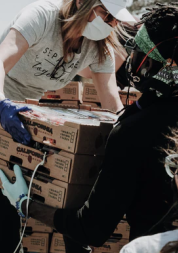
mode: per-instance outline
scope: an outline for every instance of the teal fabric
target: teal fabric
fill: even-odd
[[[155,45],[151,40],[148,33],[146,28],[145,25],[142,25],[142,26],[137,33],[135,37],[135,41],[136,43],[142,51],[146,54],[153,48],[155,47]],[[166,63],[166,61],[159,52],[157,48],[155,48],[148,56],[153,59],[160,62],[165,63]]]

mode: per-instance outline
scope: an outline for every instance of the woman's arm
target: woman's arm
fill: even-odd
[[[5,73],[3,62],[0,60],[0,101],[4,99],[5,99],[4,93],[3,90],[4,85]]]
[[[115,73],[110,74],[106,73],[96,73],[92,72],[92,78],[94,83],[101,102],[102,108],[105,108],[115,112],[120,111],[123,107],[123,105],[120,99],[118,91],[118,88],[116,84],[116,80]]]
[[[5,74],[7,74],[18,61],[27,50],[28,48],[29,47],[27,42],[23,36],[17,30],[13,29],[12,28],[4,40],[0,45],[0,93],[3,94],[5,93],[3,91]],[[0,99],[2,100],[1,97],[0,95]]]
[[[57,208],[56,208],[49,206],[33,201],[30,200],[29,203],[29,216],[32,217],[36,217],[34,218],[42,222],[50,227],[54,228],[54,222],[53,222],[55,211],[56,213]],[[22,202],[22,211],[26,216],[26,205],[27,201],[26,200]]]
[[[124,55],[121,55],[115,54],[115,72],[117,72],[125,61],[127,57],[127,56],[126,52]],[[85,78],[92,79],[92,74],[90,73],[92,73],[89,67],[88,67],[84,69],[79,72],[78,75]]]

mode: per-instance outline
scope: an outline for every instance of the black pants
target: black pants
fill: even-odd
[[[1,191],[0,192],[0,252],[11,253],[13,253],[17,246],[19,242],[20,238],[19,234],[20,224],[20,219],[15,208],[13,207],[5,196],[4,197]]]

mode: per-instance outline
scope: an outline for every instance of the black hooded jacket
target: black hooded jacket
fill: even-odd
[[[152,103],[140,111],[135,104],[128,108],[120,118],[120,122],[112,131],[107,142],[104,160],[99,176],[92,190],[88,199],[80,210],[57,210],[54,217],[54,224],[57,230],[81,245],[101,246],[110,236],[113,232],[116,226],[125,214],[131,227],[130,240],[143,235],[152,234],[165,231],[170,228],[167,223],[162,222],[152,230],[149,230],[167,213],[173,202],[171,184],[171,180],[165,171],[164,164],[164,159],[166,155],[164,150],[173,144],[166,136],[171,134],[172,130],[176,128],[178,123],[178,96],[168,98],[156,98]]]

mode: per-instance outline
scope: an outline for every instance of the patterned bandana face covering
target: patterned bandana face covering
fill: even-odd
[[[146,54],[153,48],[155,47],[155,45],[151,40],[148,33],[146,28],[145,25],[142,25],[142,26],[137,33],[135,37],[135,41],[136,43],[142,51]],[[167,61],[165,60],[159,52],[157,48],[155,48],[149,55],[149,57],[164,64],[166,64]]]
[[[159,52],[157,48],[156,48],[147,56],[163,64],[163,68],[154,76],[152,77],[163,82],[169,85],[175,84],[173,85],[178,85],[178,67],[176,63],[174,62],[170,67],[171,59],[169,59],[165,60]],[[146,28],[144,24],[139,30],[137,33],[137,35],[135,37],[135,41],[136,43],[143,52],[147,55],[149,51],[153,49],[155,46],[155,45],[151,40],[148,33]]]

